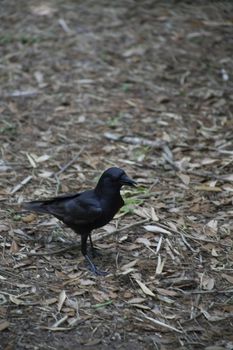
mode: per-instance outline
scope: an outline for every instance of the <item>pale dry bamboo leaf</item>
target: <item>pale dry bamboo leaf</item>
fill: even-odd
[[[62,290],[59,295],[58,302],[58,306],[57,304],[58,310],[60,312],[67,297],[66,292],[63,290]]]
[[[42,16],[51,16],[58,10],[54,8],[49,4],[45,3],[42,3],[38,5],[32,5],[30,9],[33,15]]]
[[[9,297],[11,302],[17,305],[23,305],[24,303],[24,301],[18,298],[13,295],[10,295]]]
[[[210,315],[207,311],[208,310],[201,309],[202,314],[204,315],[207,320],[211,322],[215,322],[223,320],[228,318],[230,316],[226,315],[227,316]]]
[[[19,250],[20,249],[16,241],[14,240],[13,240],[10,248],[10,252],[14,254],[16,254]]]
[[[144,230],[145,228],[148,232],[157,233],[162,233],[170,235],[171,235],[173,234],[169,231],[161,227],[154,225],[146,225],[142,227],[144,227]]]
[[[230,175],[222,175],[221,178],[222,180],[229,181],[229,182],[233,181],[233,174],[228,174]]]
[[[37,165],[35,161],[34,158],[31,154],[27,153],[26,154],[26,155],[28,159],[29,162],[34,169],[35,167],[36,169]]]
[[[140,304],[135,304],[137,303],[133,304],[132,305],[132,306],[138,308],[139,309],[146,310],[150,310],[152,309],[148,306]]]
[[[135,269],[133,268],[128,268],[128,269],[123,271],[123,272],[120,273],[120,275],[126,275],[130,273],[135,272]]]
[[[158,257],[156,269],[156,274],[159,275],[162,273],[165,262],[165,260],[162,261],[161,257],[159,254]]]
[[[155,295],[144,283],[139,280],[135,278],[135,280],[138,284],[142,290],[144,294],[150,296],[155,297]]]
[[[161,288],[156,288],[157,292],[162,295],[167,296],[178,296],[179,294],[173,290]]]
[[[190,176],[185,174],[180,173],[176,175],[178,175],[178,176],[184,184],[188,186],[190,182]]]
[[[57,329],[58,325],[59,326],[67,320],[68,316],[69,315],[65,315],[65,316],[53,324],[50,328],[52,330]]]
[[[144,302],[147,300],[145,298],[137,297],[138,298],[133,298],[127,301],[127,303],[132,304],[139,304]]]
[[[217,233],[218,229],[218,221],[215,219],[213,219],[209,221],[206,225],[208,227],[215,233]]]
[[[50,178],[54,173],[50,171],[43,170],[43,171],[38,174],[39,177],[46,178]]]
[[[134,211],[134,213],[140,217],[144,218],[151,219],[151,218],[150,214],[149,216],[147,210],[144,208],[135,208]]]
[[[232,284],[233,284],[233,276],[226,274],[223,273],[222,276],[224,278],[229,282]]]
[[[10,323],[6,320],[1,320],[0,323],[0,332],[6,329],[10,326]]]
[[[183,333],[184,332],[172,326],[168,325],[163,322],[160,321],[147,316],[144,313],[143,315],[147,320],[149,320],[157,325],[162,326],[160,327],[164,327],[171,330],[175,331],[179,333]]]
[[[9,230],[9,226],[8,226],[5,224],[0,224],[0,232],[8,231]]]
[[[156,254],[158,254],[159,250],[160,251],[163,239],[163,236],[160,236],[157,246],[156,250]]]
[[[175,300],[172,299],[166,296],[160,295],[156,296],[158,297],[158,300],[162,301],[168,304],[174,304]]]
[[[218,159],[206,158],[205,158],[201,160],[201,164],[203,165],[207,165],[212,164],[219,161]]]
[[[110,233],[115,231],[116,229],[117,228],[113,225],[109,224],[105,225],[103,228],[106,232]]]
[[[50,298],[45,300],[44,299],[42,305],[51,305],[56,303],[57,302],[57,298],[53,297],[54,298]]]
[[[47,161],[49,158],[50,160],[50,156],[46,154],[43,155],[35,158],[35,160],[38,164],[39,163]]]
[[[27,177],[14,187],[10,192],[10,194],[13,194],[19,190],[25,185],[32,179],[32,176],[29,176]]]
[[[80,285],[85,286],[95,285],[97,283],[95,281],[88,279],[79,279],[79,281]]]
[[[126,264],[121,267],[121,270],[129,270],[127,269],[131,268],[137,264],[138,260],[139,259],[136,259]]]
[[[194,189],[200,191],[215,192],[220,192],[223,190],[219,187],[214,187],[203,185],[197,185],[199,186],[194,186]]]
[[[152,206],[151,208],[151,219],[154,221],[159,221],[159,218],[156,213],[154,208]]]
[[[215,280],[212,278],[210,278],[206,279],[208,278],[204,279],[202,282],[203,286],[203,289],[207,290],[211,290],[213,289],[215,284]]]
[[[137,243],[141,243],[145,245],[147,247],[151,246],[151,241],[150,243],[149,239],[142,237],[138,237],[140,238],[137,238],[135,242]]]

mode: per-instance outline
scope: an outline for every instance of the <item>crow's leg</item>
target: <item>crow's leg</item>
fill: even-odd
[[[91,237],[91,233],[89,233],[89,238],[91,249],[92,257],[94,258],[101,255],[101,254],[98,250],[98,249],[94,247],[93,242]]]
[[[94,273],[96,275],[104,275],[108,274],[104,271],[99,270],[96,266],[92,261],[88,255],[87,252],[87,241],[88,235],[90,238],[90,234],[89,233],[87,234],[82,234],[81,237],[81,249],[83,256],[84,254],[85,259],[87,262],[89,266],[90,271]]]

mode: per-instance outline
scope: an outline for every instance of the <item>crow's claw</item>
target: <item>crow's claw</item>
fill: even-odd
[[[93,263],[88,255],[85,255],[85,258],[89,266],[89,270],[96,275],[100,276],[104,276],[108,274],[108,272],[104,271],[98,269],[94,263]]]

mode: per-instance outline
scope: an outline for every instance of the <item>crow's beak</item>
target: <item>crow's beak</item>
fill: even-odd
[[[126,175],[122,175],[120,179],[120,183],[123,185],[126,185],[134,187],[137,185],[137,182],[131,179]]]

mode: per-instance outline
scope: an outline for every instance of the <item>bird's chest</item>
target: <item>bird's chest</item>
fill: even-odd
[[[112,220],[115,215],[120,209],[124,204],[124,202],[120,195],[114,198],[108,198],[106,201],[105,199],[101,200],[101,204],[102,212],[101,218],[99,220],[99,225],[102,226],[106,225],[108,222]]]

